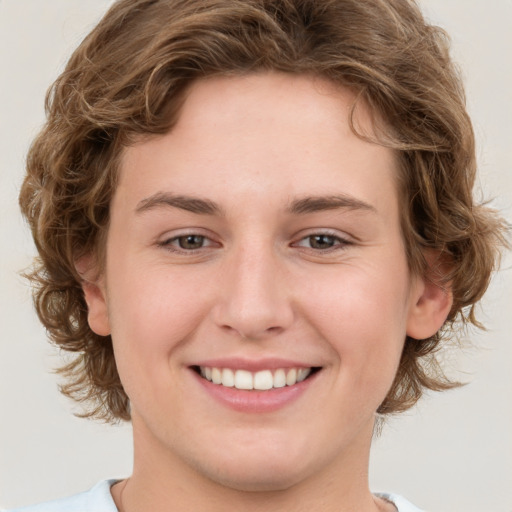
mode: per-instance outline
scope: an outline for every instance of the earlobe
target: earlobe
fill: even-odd
[[[81,278],[81,284],[88,310],[88,322],[92,331],[101,336],[107,336],[111,333],[105,287],[103,276],[99,275],[92,260],[92,256],[88,255],[81,258],[75,262],[75,267]]]
[[[101,336],[106,336],[110,335],[110,326],[108,314],[107,302],[103,288],[96,284],[86,282],[82,282],[82,287],[87,305],[88,309],[88,323],[93,332]]]
[[[417,339],[425,339],[434,335],[444,324],[450,312],[453,302],[453,296],[451,287],[451,283],[447,283],[443,280],[438,266],[435,262],[439,263],[438,259],[439,255],[435,257],[430,253],[426,258],[428,267],[425,277],[417,277],[413,292],[407,325],[407,335],[412,338]]]

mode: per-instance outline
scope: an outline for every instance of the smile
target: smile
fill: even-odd
[[[237,369],[211,367],[199,366],[199,373],[203,378],[215,384],[226,387],[233,388],[240,390],[256,390],[261,391],[292,386],[303,381],[313,373],[314,368],[280,368],[272,370],[268,369],[255,372]]]

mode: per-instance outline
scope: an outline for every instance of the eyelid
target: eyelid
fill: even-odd
[[[326,252],[345,249],[348,245],[354,245],[355,242],[352,237],[331,229],[313,229],[305,233],[301,233],[299,237],[290,245],[297,247],[301,247],[318,253],[322,252],[326,253]],[[314,236],[323,236],[335,238],[337,243],[331,247],[325,249],[321,249],[309,247],[305,247],[298,244]]]
[[[201,228],[183,228],[185,229],[175,231],[171,233],[166,233],[165,235],[158,238],[156,245],[171,252],[181,254],[191,254],[213,247],[219,247],[221,246],[220,242],[217,242],[211,232],[205,230]],[[173,245],[172,242],[176,242],[181,238],[188,237],[195,236],[203,238],[207,243],[201,247],[194,249],[184,249]]]
[[[192,254],[213,247],[221,247],[222,245],[211,232],[202,228],[186,228],[163,235],[159,237],[156,243],[159,247],[176,253],[187,254]],[[292,247],[297,247],[317,253],[327,253],[330,251],[338,251],[343,250],[348,246],[355,244],[354,238],[346,234],[333,229],[321,228],[311,229],[296,236],[294,241],[289,245]],[[335,244],[330,247],[322,249],[301,245],[301,243],[314,236],[323,236],[335,238]],[[181,237],[198,236],[205,240],[205,245],[195,249],[184,249],[172,243],[177,242]]]

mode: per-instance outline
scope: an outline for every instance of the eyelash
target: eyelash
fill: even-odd
[[[307,250],[317,253],[328,253],[343,250],[348,246],[353,244],[353,242],[330,232],[315,232],[303,237],[297,242],[290,245],[293,247],[301,247]],[[157,245],[173,253],[193,254],[212,246],[219,245],[208,237],[204,235],[196,233],[187,233],[164,240]],[[332,243],[329,247],[319,248],[301,245],[304,241],[311,241],[318,238],[328,239],[328,243]],[[182,243],[186,243],[186,240],[194,238],[199,239],[197,242],[201,247],[187,248],[182,247]],[[203,244],[207,241],[207,245]]]
[[[204,235],[196,233],[189,233],[185,234],[179,235],[178,236],[167,239],[159,243],[158,245],[172,252],[181,253],[194,253],[200,250],[215,244],[211,239]],[[196,238],[201,239],[201,247],[194,248],[188,249],[181,246],[181,242],[192,238]],[[206,240],[210,243],[205,246],[203,244]],[[173,245],[176,243],[177,245]]]
[[[293,244],[294,246],[303,247],[308,250],[320,253],[326,253],[334,251],[344,250],[348,246],[353,244],[353,242],[333,233],[329,232],[319,232],[317,233],[312,233],[302,238],[297,242]],[[317,248],[309,246],[307,247],[301,245],[302,242],[307,241],[311,242],[314,238],[319,239],[319,238],[328,239],[333,244],[326,248]]]

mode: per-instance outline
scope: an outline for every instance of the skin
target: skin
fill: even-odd
[[[354,511],[394,510],[393,506],[371,495],[368,485],[368,462],[375,412],[392,385],[406,334],[418,339],[432,335],[443,324],[450,307],[450,296],[433,282],[409,274],[400,228],[395,155],[390,149],[358,139],[349,128],[348,117],[355,96],[349,91],[310,77],[270,73],[199,81],[192,86],[178,122],[170,133],[137,143],[124,152],[118,187],[112,201],[104,274],[95,280],[91,262],[83,262],[84,286],[91,328],[101,335],[111,334],[121,380],[131,401],[135,448],[134,475],[111,489],[119,510],[223,511],[227,510]],[[256,361],[279,358],[321,368],[298,398],[272,412],[257,413],[232,410],[211,397],[190,365],[219,357]],[[175,201],[177,196],[204,200],[217,211],[188,212],[191,203]],[[364,105],[358,109],[358,126],[372,130]],[[196,235],[197,248],[182,247],[185,235]],[[335,207],[317,198],[342,198]]]

